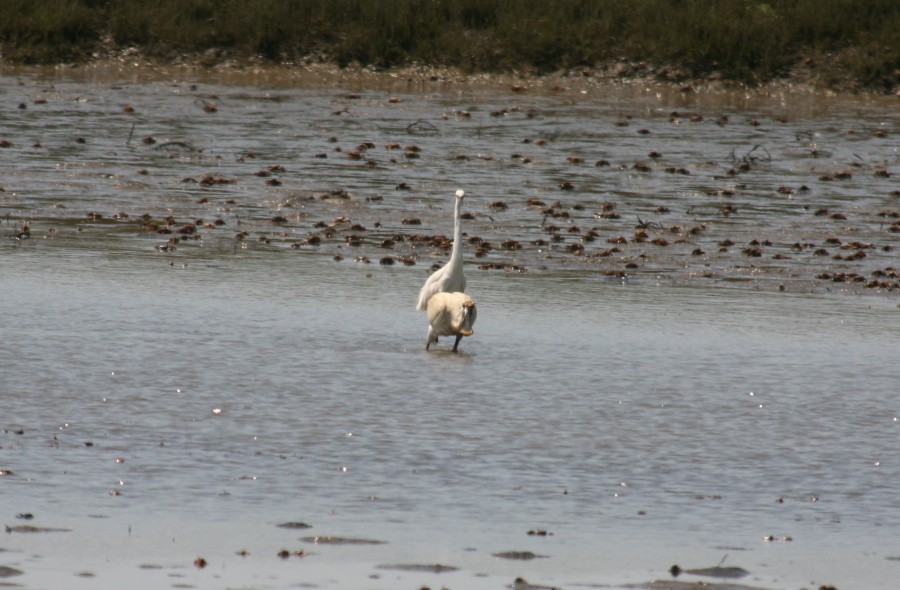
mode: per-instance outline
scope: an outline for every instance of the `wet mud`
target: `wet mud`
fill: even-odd
[[[267,73],[237,78],[257,86],[215,85],[221,81],[132,82],[115,77],[52,79],[26,71],[5,78],[2,154],[12,165],[0,188],[0,212],[6,248],[128,249],[153,254],[172,264],[248,252],[323,257],[339,264],[418,267],[422,275],[444,263],[451,247],[450,199],[457,188],[465,189],[464,252],[469,272],[570,273],[612,281],[639,281],[770,290],[894,294],[900,291],[900,271],[895,252],[900,240],[900,192],[896,143],[900,123],[893,97],[833,96],[784,90],[767,94],[642,84],[601,86],[576,79],[559,79],[555,85],[453,79],[341,78],[325,87]]]

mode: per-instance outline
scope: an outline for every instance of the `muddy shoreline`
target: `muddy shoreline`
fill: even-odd
[[[414,63],[390,68],[352,64],[342,67],[330,61],[322,54],[309,55],[294,62],[276,63],[259,57],[213,47],[201,54],[178,54],[163,58],[147,56],[140,48],[131,47],[99,53],[84,61],[37,65],[21,65],[0,60],[0,71],[14,76],[18,72],[42,72],[76,76],[80,70],[87,76],[102,78],[121,76],[136,79],[177,78],[184,77],[205,79],[223,84],[239,84],[254,79],[292,85],[353,85],[358,87],[387,88],[449,84],[475,88],[504,89],[517,93],[533,90],[554,91],[595,89],[599,87],[652,86],[685,93],[739,92],[762,96],[790,94],[801,95],[819,94],[826,96],[844,94],[900,97],[900,88],[885,92],[835,86],[833,80],[826,82],[816,68],[800,65],[784,76],[761,84],[748,84],[724,78],[716,73],[701,77],[693,76],[675,67],[623,59],[552,72],[534,72],[527,69],[496,73],[468,73],[455,68]]]

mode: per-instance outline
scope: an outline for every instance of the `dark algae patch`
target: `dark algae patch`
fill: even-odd
[[[529,582],[523,578],[520,577],[516,578],[511,586],[512,590],[561,590],[560,588],[535,584]]]
[[[43,533],[66,532],[70,532],[70,529],[60,528],[41,527],[29,525],[20,525],[10,526],[6,525],[6,533]]]
[[[545,558],[549,556],[537,554],[530,551],[505,551],[491,554],[495,557],[503,559],[516,560],[521,560],[525,561],[540,558]]]
[[[675,580],[658,580],[645,584],[626,586],[629,588],[649,590],[765,590],[761,587],[726,582],[722,583],[694,582]]]
[[[446,572],[457,571],[459,568],[453,566],[438,564],[389,564],[387,565],[378,565],[379,570],[380,569],[406,571],[409,572],[420,572],[433,573],[437,574]]]
[[[10,567],[6,566],[0,566],[0,578],[6,578],[18,576],[23,574],[24,572],[15,568]]]
[[[307,529],[312,528],[312,526],[303,522],[296,522],[293,521],[289,522],[281,523],[277,525],[279,528],[294,529]]]

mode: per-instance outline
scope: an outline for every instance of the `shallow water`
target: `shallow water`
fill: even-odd
[[[444,341],[435,352],[424,352],[425,319],[412,308],[431,261],[443,259],[431,249],[398,240],[398,249],[418,254],[418,264],[369,265],[351,259],[379,258],[381,233],[448,233],[449,196],[458,185],[468,189],[467,209],[476,213],[468,232],[502,240],[541,236],[541,214],[522,206],[525,199],[553,186],[552,174],[482,159],[477,166],[426,154],[481,149],[502,152],[530,119],[523,117],[474,147],[468,141],[490,131],[485,121],[442,136],[417,136],[423,156],[390,170],[362,168],[330,151],[327,159],[307,159],[308,154],[333,148],[329,135],[379,141],[379,166],[389,166],[380,143],[403,136],[405,124],[477,102],[481,111],[509,96],[459,95],[447,90],[404,94],[404,103],[342,98],[343,90],[273,86],[272,90],[229,86],[188,91],[189,84],[20,77],[24,86],[4,85],[3,135],[41,138],[37,154],[20,141],[2,151],[4,229],[10,233],[0,252],[0,517],[8,527],[28,526],[67,530],[50,532],[9,532],[0,542],[0,564],[25,572],[7,580],[23,588],[97,587],[124,583],[140,588],[507,588],[517,576],[539,585],[611,587],[669,577],[668,567],[740,566],[751,573],[741,583],[769,588],[837,587],[891,588],[899,574],[897,298],[890,289],[827,295],[802,264],[794,265],[806,287],[722,289],[729,281],[644,272],[621,281],[586,267],[576,256],[544,258],[534,245],[515,253],[487,252],[487,260],[506,261],[505,255],[528,267],[527,272],[481,271],[467,246],[468,291],[479,303],[475,334],[450,354]],[[589,118],[639,112],[656,120],[653,108],[608,98],[596,104],[566,105],[554,96],[518,97],[574,124],[590,108]],[[227,222],[201,231],[202,240],[181,241],[174,251],[157,250],[171,236],[142,230],[139,215]],[[119,112],[121,102],[134,104],[148,133],[203,145],[203,152],[166,154],[153,147],[123,146],[132,118]],[[313,222],[345,215],[367,227],[361,247],[328,238],[319,246],[289,247],[315,229]],[[792,110],[798,124],[846,129],[848,112],[829,105]],[[662,172],[650,188],[633,187],[635,200],[670,199],[686,208],[698,195],[683,188],[657,193],[672,178]],[[889,179],[871,176],[848,211],[890,204]],[[737,233],[794,227],[793,212],[732,221]],[[855,129],[879,118],[894,122],[897,114],[847,99]],[[234,176],[238,182],[209,189],[181,181],[208,173]],[[58,99],[27,107],[24,118],[9,105],[32,91]],[[285,165],[280,188],[251,173],[275,161]],[[197,113],[192,92],[217,95],[219,113]],[[854,229],[887,246],[894,234],[854,220]],[[382,544],[311,544],[310,535],[383,541]],[[875,137],[846,148],[895,159]],[[446,574],[383,567],[440,564],[460,568]],[[530,551],[545,557],[523,562],[493,556],[504,551]],[[328,114],[346,105],[368,104],[366,117]],[[40,125],[39,107],[59,108],[58,125]],[[888,251],[849,264],[892,265]],[[101,125],[123,130],[123,137],[86,135]],[[320,199],[326,191],[348,189],[351,199]],[[570,202],[609,197],[576,190]],[[252,163],[234,161],[241,151],[260,152]],[[505,213],[487,205],[500,197],[511,202]],[[88,143],[70,145],[62,139],[78,132]],[[416,215],[423,226],[412,230],[400,221]],[[282,522],[309,523],[311,529],[283,529]],[[287,223],[272,224],[272,215],[286,211]],[[634,222],[601,230],[614,236]],[[279,101],[241,98],[276,93]],[[29,219],[30,236],[13,235]],[[278,550],[306,552],[281,560]],[[209,564],[197,569],[192,562],[201,555]]]

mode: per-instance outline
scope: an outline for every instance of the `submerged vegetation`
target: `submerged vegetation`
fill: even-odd
[[[310,59],[387,68],[415,63],[458,68],[467,72],[498,72],[515,70],[535,73],[608,64],[630,65],[635,75],[649,72],[664,79],[677,80],[713,76],[751,85],[790,75],[799,69],[813,73],[820,84],[831,87],[893,91],[900,82],[900,3],[895,0],[613,0],[43,0],[4,0],[0,5],[0,58],[9,63],[50,63],[96,59],[129,47],[137,47],[144,56],[165,61],[179,55],[201,55],[213,49],[239,58],[254,56],[276,63],[295,63]]]

